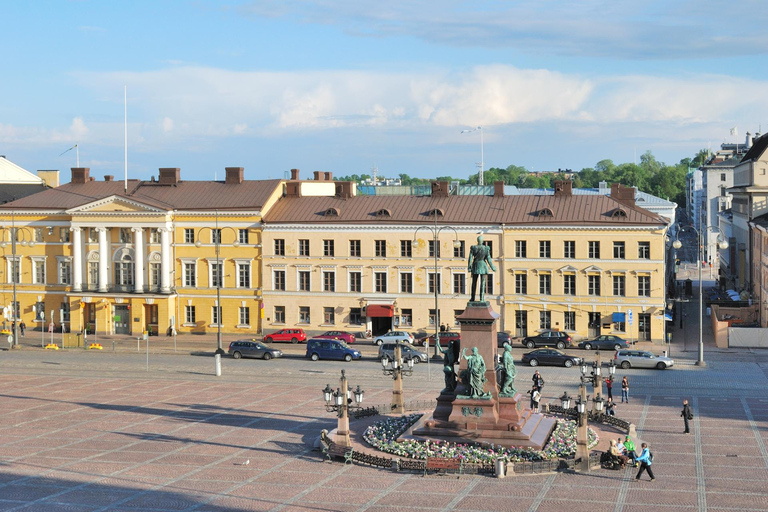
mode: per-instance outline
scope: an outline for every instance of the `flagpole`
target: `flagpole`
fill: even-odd
[[[127,181],[128,177],[127,164],[127,84],[124,88],[124,191],[127,195]]]
[[[77,168],[80,168],[79,157],[79,145],[77,144],[75,145],[76,151],[76,158]]]

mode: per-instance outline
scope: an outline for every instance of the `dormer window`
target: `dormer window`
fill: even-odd
[[[387,218],[391,217],[391,212],[390,210],[386,208],[381,208],[383,209],[379,209],[376,213],[376,217],[383,218]]]
[[[438,208],[434,208],[428,212],[428,216],[433,217],[443,217],[444,213],[442,209]]]
[[[538,217],[551,218],[553,217],[553,213],[551,209],[547,208],[544,208],[538,212]]]
[[[338,217],[340,213],[339,209],[334,207],[331,207],[326,210],[324,215],[328,217]]]
[[[625,218],[627,217],[627,213],[624,209],[618,208],[611,213],[612,218]]]

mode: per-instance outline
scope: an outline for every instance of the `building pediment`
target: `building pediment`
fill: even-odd
[[[97,214],[99,215],[120,213],[125,214],[149,214],[153,215],[162,214],[166,214],[167,210],[148,205],[137,201],[114,195],[88,203],[70,209],[65,212],[71,215],[80,215]]]

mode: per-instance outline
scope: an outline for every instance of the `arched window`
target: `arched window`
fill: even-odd
[[[391,217],[391,212],[390,210],[386,208],[381,208],[383,209],[379,209],[376,213],[376,217],[384,217],[386,218]]]
[[[115,285],[119,287],[128,287],[134,285],[134,259],[129,249],[123,248],[118,251],[115,255],[114,261],[115,279]]]
[[[620,208],[616,208],[612,213],[612,217],[615,218],[626,218],[628,213],[624,210]]]

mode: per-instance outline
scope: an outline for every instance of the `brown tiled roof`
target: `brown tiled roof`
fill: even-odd
[[[182,181],[171,186],[150,181],[129,180],[126,194],[123,181],[91,181],[79,184],[69,183],[54,189],[50,189],[0,206],[7,209],[69,209],[113,195],[126,198],[160,208],[186,210],[232,210],[261,208],[282,180],[246,180],[239,184],[227,184],[223,181]]]
[[[358,196],[347,199],[332,197],[283,197],[268,211],[263,220],[266,224],[277,223],[346,224],[376,223],[421,224],[435,221],[430,212],[437,207],[445,214],[438,218],[438,223],[449,223],[455,225],[509,224],[598,225],[609,223],[619,223],[629,225],[666,225],[666,220],[655,214],[638,207],[629,207],[605,195],[576,195],[565,197],[557,197],[549,195],[500,196],[453,196],[436,198],[424,196]],[[627,216],[613,217],[617,209],[622,209]],[[325,215],[330,208],[338,209],[338,215]],[[546,208],[552,211],[552,216],[538,214]],[[389,210],[390,216],[375,214],[383,210]]]

